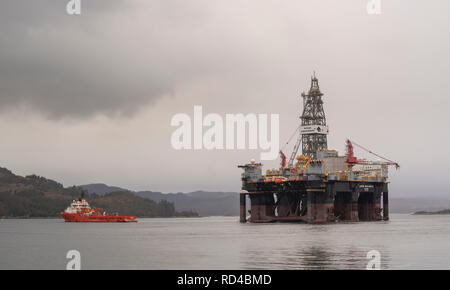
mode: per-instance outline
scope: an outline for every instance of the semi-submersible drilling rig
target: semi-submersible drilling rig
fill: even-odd
[[[389,160],[349,140],[346,141],[346,156],[339,156],[337,151],[327,149],[327,139],[328,129],[323,108],[322,94],[319,87],[318,80],[314,74],[311,79],[311,88],[307,94],[302,93],[303,103],[303,113],[300,118],[302,123],[296,130],[300,132],[289,161],[280,150],[281,164],[279,169],[267,170],[266,174],[262,175],[262,164],[253,160],[248,164],[237,166],[245,170],[242,174],[242,190],[240,194],[240,222],[247,222],[246,195],[250,200],[249,221],[254,223],[284,221],[297,221],[315,223],[341,221],[377,221],[389,219],[388,185],[388,166],[392,165],[399,169],[398,163]],[[371,161],[355,157],[353,152],[354,145],[386,161]],[[296,156],[300,145],[302,145],[302,155]]]

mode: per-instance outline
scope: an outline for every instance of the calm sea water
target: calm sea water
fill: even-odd
[[[416,216],[401,214],[391,214],[391,221],[387,222],[315,225],[301,224],[240,224],[237,217],[178,218],[170,219],[140,219],[138,223],[106,223],[102,224],[90,223],[64,223],[62,219],[2,220],[0,224],[0,269],[65,269],[67,261],[66,252],[75,249],[81,253],[81,269],[364,269],[368,261],[366,255],[369,250],[378,250],[381,255],[381,269],[450,269],[450,216]]]

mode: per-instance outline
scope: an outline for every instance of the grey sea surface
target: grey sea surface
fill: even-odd
[[[0,219],[0,269],[65,269],[69,259],[65,257],[69,250],[77,250],[80,254],[81,269],[365,269],[368,262],[367,253],[372,250],[376,250],[381,254],[381,269],[450,269],[450,215],[418,216],[406,214],[391,214],[391,220],[387,222],[371,222],[324,224],[320,225],[293,223],[259,224],[240,224],[237,217],[171,218],[139,219],[139,223],[66,223],[61,219]]]

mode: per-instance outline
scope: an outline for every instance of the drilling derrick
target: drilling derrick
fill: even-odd
[[[301,121],[300,129],[300,133],[289,160],[288,165],[293,166],[294,161],[297,156],[298,150],[302,143],[302,154],[307,157],[315,159],[318,151],[327,149],[327,135],[329,131],[326,122],[322,98],[323,94],[320,90],[317,77],[316,79],[315,72],[311,78],[311,86],[308,94],[302,93],[301,95],[303,99],[303,112],[300,117]]]
[[[311,79],[311,86],[308,94],[302,93],[303,101],[303,113],[301,117],[301,124],[300,131],[302,143],[302,154],[316,159],[316,153],[323,149],[327,149],[327,140],[328,128],[326,124],[326,120],[324,111],[322,98],[323,94],[320,90],[318,80],[314,74]]]

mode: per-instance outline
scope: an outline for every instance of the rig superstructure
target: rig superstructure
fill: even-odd
[[[299,133],[297,141],[288,161],[285,154],[280,150],[281,163],[279,169],[266,170],[266,174],[262,175],[262,164],[253,160],[247,164],[237,166],[245,171],[242,174],[242,190],[240,194],[240,222],[250,221],[254,223],[284,221],[294,221],[316,223],[342,221],[376,221],[389,220],[388,182],[388,166],[399,168],[398,164],[375,153],[349,140],[346,141],[346,156],[339,156],[337,150],[328,150],[327,145],[328,128],[323,107],[322,95],[318,81],[314,73],[311,79],[311,87],[308,94],[302,93],[303,103],[303,112],[300,118],[302,124],[296,129]],[[371,161],[364,159],[359,159],[354,156],[353,145],[359,147],[385,161]],[[247,219],[246,196],[250,198],[250,217]],[[302,154],[296,155],[301,144]]]

